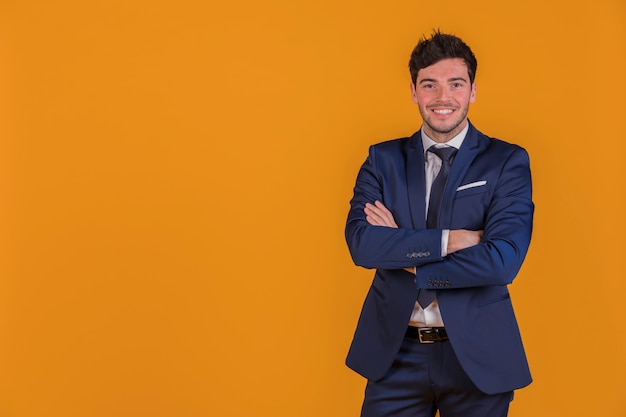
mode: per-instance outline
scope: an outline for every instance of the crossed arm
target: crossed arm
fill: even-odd
[[[461,229],[449,231],[447,250],[447,254],[451,254],[457,251],[476,245],[482,241],[483,230],[475,231]],[[376,201],[372,204],[366,202],[364,210],[368,223],[375,226],[380,226],[394,228],[398,228],[391,212],[379,201]],[[408,272],[416,274],[416,267],[403,268]]]

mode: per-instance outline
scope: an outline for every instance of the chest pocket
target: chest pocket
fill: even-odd
[[[472,182],[462,185],[457,188],[455,196],[455,200],[462,198],[485,193],[487,190],[487,181],[485,180],[478,181]]]
[[[451,229],[457,229],[480,230],[484,228],[485,219],[491,196],[487,181],[483,180],[467,182],[458,187],[455,193],[453,204],[453,209],[451,221]]]

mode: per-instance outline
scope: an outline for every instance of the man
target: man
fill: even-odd
[[[529,160],[524,148],[482,135],[467,119],[468,107],[476,98],[475,77],[477,62],[470,48],[458,37],[437,32],[419,41],[410,58],[411,95],[422,116],[422,129],[410,137],[373,145],[358,175],[346,227],[346,238],[354,262],[360,266],[377,269],[366,299],[347,359],[347,365],[368,379],[361,417],[431,417],[439,410],[441,417],[506,417],[514,390],[530,384],[531,377],[507,287],[515,277],[525,257],[531,238],[533,209]]]

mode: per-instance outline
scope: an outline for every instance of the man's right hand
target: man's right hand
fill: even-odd
[[[483,232],[482,230],[476,231],[462,229],[456,230],[450,230],[448,239],[447,254],[450,254],[463,249],[476,245],[480,243],[482,238]]]

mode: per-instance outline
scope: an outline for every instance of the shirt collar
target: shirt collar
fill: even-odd
[[[469,128],[469,120],[463,130],[450,140],[442,144],[437,143],[425,134],[423,129],[421,129],[421,134],[422,142],[425,154],[431,146],[436,145],[439,147],[443,147],[447,146],[455,148],[459,150],[465,138]]]

